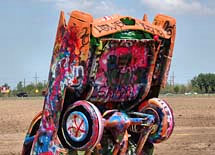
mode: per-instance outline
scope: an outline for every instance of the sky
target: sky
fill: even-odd
[[[170,75],[172,75],[174,71],[175,79],[175,83],[181,84],[185,84],[200,73],[215,73],[215,53],[214,49],[215,41],[215,0],[0,0],[0,74],[0,85],[8,83],[13,89],[19,81],[25,80],[27,85],[28,84],[35,81],[35,75],[37,72],[38,80],[42,82],[47,81],[48,77],[49,69],[59,16],[60,10],[65,12],[67,20],[69,19],[68,13],[74,10],[81,10],[90,13],[96,18],[117,13],[123,15],[127,15],[142,19],[145,12],[148,15],[151,23],[157,13],[162,13],[176,18],[177,23],[176,25],[177,29],[174,53],[170,71]]]

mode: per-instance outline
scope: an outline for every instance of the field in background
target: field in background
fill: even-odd
[[[164,98],[172,107],[174,111],[175,121],[175,128],[174,132],[169,140],[160,144],[155,144],[155,155],[203,155],[201,154],[213,155],[215,151],[215,96],[201,96],[162,96],[159,98]],[[7,155],[11,154],[15,155],[20,154],[22,147],[23,140],[25,136],[28,127],[33,117],[42,109],[43,103],[43,98],[0,98],[0,155]]]

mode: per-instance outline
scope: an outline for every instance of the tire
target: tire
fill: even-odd
[[[153,99],[149,99],[147,105],[145,102],[140,105],[139,110],[140,112],[148,114],[152,114],[155,118],[155,123],[153,126],[152,132],[150,134],[148,138],[148,141],[151,143],[159,143],[164,141],[168,139],[171,135],[173,131],[174,127],[174,120],[173,111],[171,107],[169,106],[167,102],[161,99],[157,98],[151,98]]]
[[[70,106],[68,107],[63,116],[62,121],[61,127],[62,133],[64,140],[70,148],[69,149],[85,151],[88,150],[92,150],[101,139],[103,133],[104,125],[103,127],[102,117],[97,107],[92,104],[88,102],[83,100],[84,101],[78,101],[74,103]]]

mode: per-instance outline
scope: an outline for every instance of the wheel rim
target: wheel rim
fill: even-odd
[[[148,107],[148,108],[144,110],[144,113],[150,114],[154,116],[155,117],[155,121],[153,127],[152,125],[152,129],[151,134],[154,134],[158,129],[159,124],[158,126],[159,123],[160,125],[160,121],[161,121],[159,117],[159,115],[156,110],[150,107]]]

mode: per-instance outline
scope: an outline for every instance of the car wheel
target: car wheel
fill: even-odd
[[[148,141],[152,143],[159,143],[169,138],[171,135],[173,131],[174,127],[174,122],[173,111],[171,107],[169,106],[167,102],[161,99],[157,98],[151,98],[153,99],[149,99],[148,104],[143,103],[144,105],[145,106],[140,105],[139,111],[143,113],[150,114],[152,114],[155,118],[155,122],[152,128],[152,131],[148,138]]]
[[[84,100],[82,101],[78,101],[74,103],[70,106],[68,107],[63,116],[61,128],[63,135],[64,140],[71,149],[78,150],[86,151],[87,150],[92,150],[101,139],[103,132],[103,128],[104,128],[102,120],[102,117],[98,108],[89,102]]]

